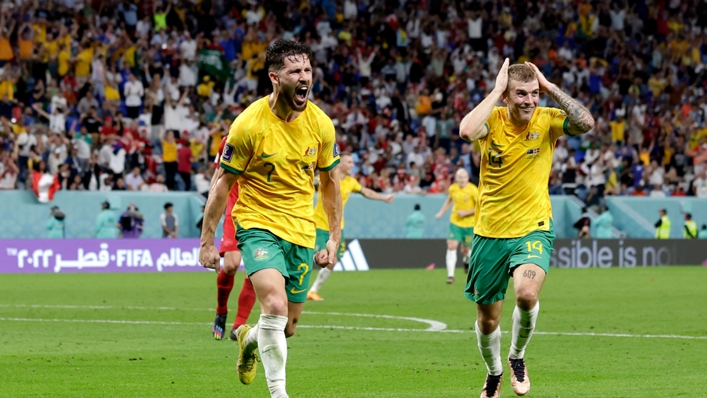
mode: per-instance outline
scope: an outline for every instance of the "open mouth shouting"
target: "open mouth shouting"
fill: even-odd
[[[303,105],[307,102],[308,92],[308,86],[298,86],[295,91],[295,101],[299,106]]]

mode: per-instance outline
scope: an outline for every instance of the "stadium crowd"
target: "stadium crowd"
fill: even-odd
[[[280,37],[302,40],[313,49],[315,70],[310,99],[334,119],[340,149],[354,154],[354,172],[362,185],[380,192],[445,193],[457,167],[464,167],[478,184],[480,152],[458,137],[459,121],[491,90],[503,59],[534,62],[546,76],[589,108],[596,120],[595,130],[581,137],[563,137],[558,141],[549,185],[550,194],[575,194],[589,205],[600,205],[604,195],[667,196],[707,196],[707,68],[707,8],[698,0],[579,1],[569,0],[528,2],[509,0],[496,2],[363,0],[173,1],[38,0],[3,2],[0,23],[0,189],[29,189],[45,175],[53,176],[57,190],[195,190],[206,194],[213,169],[211,162],[232,120],[253,100],[268,93],[270,85],[263,54],[269,43]],[[540,106],[553,106],[549,96],[541,96]]]

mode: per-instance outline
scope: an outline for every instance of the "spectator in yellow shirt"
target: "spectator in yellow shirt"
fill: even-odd
[[[169,190],[176,190],[175,179],[177,171],[178,160],[177,155],[177,145],[174,132],[170,130],[165,133],[163,132],[160,137],[163,151],[163,163],[166,176],[166,184]]]
[[[618,145],[622,145],[625,140],[626,122],[622,114],[619,113],[619,110],[617,110],[617,116],[616,120],[609,122],[611,130],[612,136],[612,141]]]
[[[0,98],[6,95],[10,101],[14,100],[14,79],[12,73],[8,70],[1,74],[0,75]]]
[[[30,74],[32,70],[32,58],[34,46],[31,27],[27,22],[20,27],[18,32],[20,36],[18,40],[18,54],[21,68],[25,76]]]
[[[10,37],[15,26],[16,21],[12,18],[9,27],[6,31],[4,30],[5,24],[5,17],[6,13],[2,12],[0,15],[0,67],[3,67],[5,63],[10,62],[14,57],[13,51],[12,47],[10,43]]]
[[[75,67],[75,75],[77,82],[80,88],[88,80],[91,70],[91,64],[93,57],[93,49],[90,47],[85,47],[79,43],[78,49],[78,53],[75,59],[76,64]]]
[[[71,57],[71,51],[69,46],[62,45],[58,55],[58,76],[63,77],[69,72]]]
[[[52,75],[56,75],[58,72],[58,64],[59,44],[58,42],[52,33],[48,33],[46,37],[46,41],[42,44],[45,50],[47,59],[44,61],[48,63],[49,70]]]
[[[203,82],[197,86],[197,92],[199,96],[207,98],[211,96],[212,91],[215,84],[214,82],[210,80],[210,76],[207,75],[203,77]]]

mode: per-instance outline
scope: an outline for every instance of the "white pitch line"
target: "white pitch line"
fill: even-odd
[[[0,304],[0,307],[32,308],[66,309],[108,309],[141,310],[175,311],[214,311],[213,307],[209,309],[203,308],[187,308],[165,307],[154,307],[132,306],[101,306],[79,305],[54,305],[32,304]]]
[[[10,318],[0,317],[0,321],[39,322],[91,323],[126,324],[159,325],[174,325],[201,326],[212,325],[208,322],[178,322],[156,321],[114,320],[67,319],[19,318]],[[537,331],[533,334],[544,335],[563,336],[600,337],[616,337],[639,338],[668,339],[678,339],[707,340],[707,336],[664,335],[599,333],[587,332],[549,332]],[[322,325],[305,325],[299,324],[297,328],[314,329],[330,329],[353,330],[376,331],[409,332],[444,333],[470,333],[474,331],[470,330],[440,330],[397,328],[362,327],[354,326]],[[502,333],[510,333],[508,330]]]
[[[79,319],[61,319],[23,318],[6,318],[0,317],[0,321],[38,322],[57,322],[80,323],[99,323],[120,324],[124,324],[165,325],[209,325],[212,323],[196,322],[190,322],[146,321],[124,320],[101,320]]]
[[[396,316],[386,315],[364,314],[345,313],[335,312],[316,312],[302,311],[303,314],[321,315],[344,316],[364,317],[388,319],[404,320],[428,324],[430,326],[423,331],[437,332],[446,330],[447,326],[446,324],[441,322],[427,319],[411,317]]]
[[[32,304],[0,304],[0,307],[33,308],[64,309],[100,309],[133,310],[181,311],[214,311],[214,309],[164,307],[123,306],[101,306],[79,305],[54,305]],[[331,312],[317,312],[303,311],[303,314],[320,315],[366,317],[384,319],[388,319],[403,320],[428,324],[430,326],[424,331],[441,331],[446,330],[447,326],[446,324],[438,321],[420,318],[388,315],[366,314]]]

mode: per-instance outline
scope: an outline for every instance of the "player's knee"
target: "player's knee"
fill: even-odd
[[[478,324],[482,334],[486,335],[490,334],[495,331],[499,324],[501,320],[490,317],[487,317],[482,314],[479,314],[478,319]]]
[[[538,298],[538,294],[535,288],[531,286],[519,288],[516,294],[516,302],[517,306],[526,311],[530,310],[534,307],[537,302]]]
[[[273,295],[269,295],[261,300],[261,305],[267,314],[287,316],[288,310],[288,306],[287,297],[283,298],[278,296]]]
[[[230,276],[232,276],[236,274],[239,267],[240,266],[232,264],[226,263],[225,263],[223,268],[225,273]]]
[[[458,246],[458,242],[457,241],[453,241],[449,240],[447,242],[447,249],[450,250],[457,250]]]

